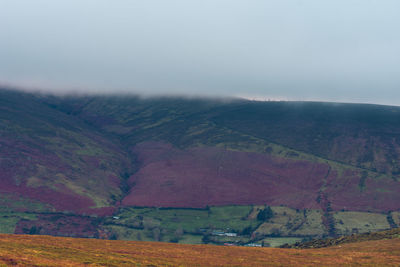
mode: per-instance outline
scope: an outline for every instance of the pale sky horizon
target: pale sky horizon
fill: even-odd
[[[35,0],[0,0],[0,85],[59,93],[73,92],[90,93],[132,93],[148,95],[186,95],[242,97],[253,99],[330,101],[400,105],[400,15],[400,2],[395,0],[337,0],[333,1],[301,0],[207,0],[200,1],[182,0],[148,0],[144,1],[128,0],[113,1],[109,0]]]

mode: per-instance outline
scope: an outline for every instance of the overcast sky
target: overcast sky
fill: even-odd
[[[152,94],[173,94],[239,96],[295,100],[316,100],[379,103],[400,105],[400,0],[241,0],[141,0],[0,0],[0,83],[31,88],[41,88],[54,91],[77,90],[85,92],[106,91],[128,91]]]

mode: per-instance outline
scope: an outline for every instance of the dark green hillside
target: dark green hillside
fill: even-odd
[[[239,151],[254,152],[271,155],[278,158],[292,160],[302,160],[327,164],[332,168],[324,183],[331,184],[336,183],[333,188],[322,186],[318,198],[324,200],[322,204],[325,209],[331,204],[335,209],[341,209],[347,206],[343,203],[356,196],[357,210],[382,210],[385,205],[387,210],[396,209],[395,205],[387,205],[386,197],[378,196],[380,204],[375,205],[367,201],[374,192],[368,192],[368,187],[374,187],[376,183],[388,189],[381,189],[380,195],[387,190],[394,194],[390,180],[397,180],[399,154],[400,108],[374,105],[301,102],[262,102],[239,100],[224,100],[169,98],[157,98],[143,99],[131,96],[108,97],[98,97],[42,98],[42,101],[56,110],[75,116],[99,131],[118,140],[130,152],[138,143],[151,141],[164,142],[182,150],[198,147],[214,147]],[[337,184],[335,176],[342,176],[355,186],[348,192],[340,192],[342,184]],[[334,196],[339,193],[342,201],[337,202],[330,200],[328,194]],[[132,156],[136,159],[139,155],[137,150]],[[381,183],[377,181],[379,177],[384,178]],[[174,168],[174,175],[179,175]]]
[[[187,228],[187,223],[168,214],[168,219],[157,218],[157,209],[148,216],[156,225],[144,229],[145,216],[127,212],[130,208],[137,207],[200,209],[202,221],[196,228],[181,234],[183,242],[200,242],[205,234],[198,232],[200,228],[206,228],[208,233],[218,228],[208,225],[210,221],[223,228],[225,219],[205,212],[208,207],[237,205],[238,210],[267,206],[275,207],[275,217],[269,222],[256,222],[242,214],[237,232],[245,232],[247,236],[236,239],[243,243],[253,241],[278,244],[277,238],[296,240],[318,236],[332,236],[393,228],[399,226],[400,196],[399,170],[400,148],[400,108],[374,105],[303,102],[261,102],[233,99],[142,98],[134,96],[75,96],[61,97],[26,93],[0,89],[0,192],[2,209],[0,218],[7,232],[31,233],[80,236],[135,239],[137,232],[151,240],[155,231],[160,231],[161,240],[173,240],[175,231]],[[109,216],[123,215],[125,224]],[[213,241],[221,243],[224,239]]]
[[[95,129],[86,123],[75,117],[53,109],[41,102],[37,96],[9,91],[0,91],[0,135],[1,173],[0,194],[14,194],[16,198],[28,198],[47,206],[49,210],[70,211],[89,213],[105,213],[99,208],[112,207],[117,199],[121,198],[121,174],[131,167],[129,159],[119,145],[106,138]],[[10,203],[4,204],[18,210],[24,210],[27,206],[16,207],[12,198],[8,197]]]
[[[151,139],[167,141],[181,148],[196,145],[238,145],[243,143],[244,148],[254,142],[270,142],[309,154],[382,173],[395,175],[400,174],[398,163],[399,158],[400,108],[380,105],[348,104],[305,102],[262,102],[238,100],[209,100],[169,98],[149,99],[142,99],[134,97],[89,97],[84,100],[73,98],[61,102],[59,106],[53,105],[56,109],[76,115],[108,132],[118,135],[131,144]]]
[[[376,171],[395,175],[399,174],[399,167],[397,163],[399,159],[400,108],[375,105],[347,104],[284,102],[266,103],[258,102],[252,102],[235,106],[223,111],[213,118],[214,122],[221,126],[260,138],[264,139],[301,151],[344,163],[365,168]]]

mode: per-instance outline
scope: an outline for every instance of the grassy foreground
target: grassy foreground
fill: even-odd
[[[41,236],[13,235],[0,234],[0,265],[35,266],[81,266],[85,265],[100,266],[297,266],[301,265],[312,266],[358,266],[362,265],[369,266],[400,266],[400,239],[381,240],[347,244],[335,247],[315,249],[290,249],[231,247],[208,245],[188,245],[152,242],[118,241]]]

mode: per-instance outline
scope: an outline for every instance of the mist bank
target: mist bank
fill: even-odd
[[[179,93],[143,92],[125,89],[100,89],[64,88],[60,88],[28,86],[18,86],[0,82],[0,91],[8,91],[21,92],[41,96],[68,97],[113,97],[147,99],[161,99],[165,98],[210,100],[210,101],[229,102],[237,100],[243,100],[257,102],[275,102],[300,103],[313,102],[337,104],[364,104],[390,106],[400,106],[400,104],[394,101],[362,101],[354,99],[342,98],[334,99],[330,99],[314,97],[294,98],[282,96],[254,95],[246,93],[242,94],[223,94],[217,93],[213,94],[207,93]]]
[[[400,34],[396,26],[400,24],[398,13],[400,6],[398,1],[348,1],[340,0],[329,3],[315,0],[303,1],[247,1],[231,0],[191,2],[179,0],[167,1],[120,1],[116,3],[105,0],[89,0],[84,2],[76,0],[60,1],[41,0],[37,2],[23,1],[3,1],[0,10],[0,36],[4,36],[0,45],[0,82],[27,88],[38,88],[61,93],[68,91],[88,93],[128,92],[149,95],[242,96],[272,99],[372,103],[398,105],[400,97],[399,84]]]

